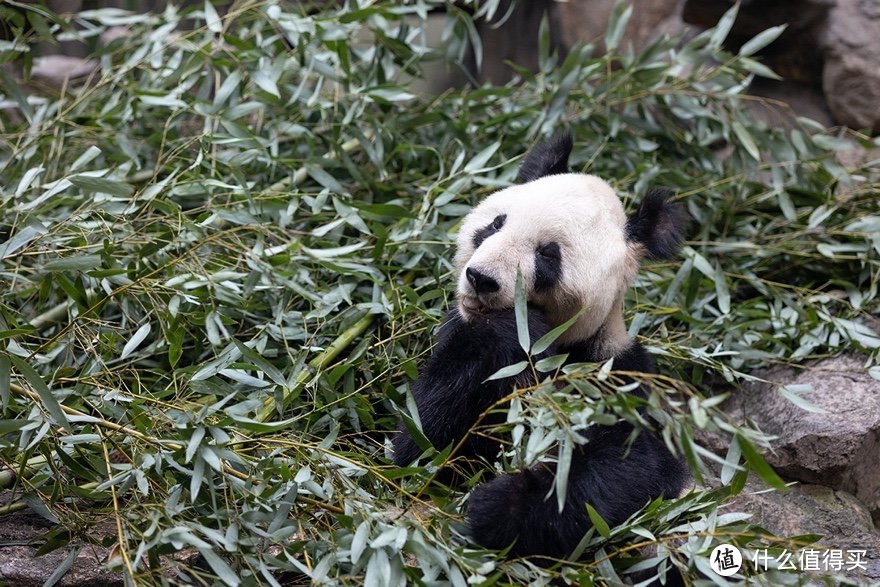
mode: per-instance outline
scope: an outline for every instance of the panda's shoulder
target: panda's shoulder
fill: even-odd
[[[638,341],[632,340],[629,345],[619,352],[614,355],[614,367],[616,370],[647,373],[656,373],[657,369],[654,361],[647,349]]]
[[[647,373],[656,373],[657,369],[654,361],[647,349],[640,342],[630,339],[628,344],[613,354],[613,369],[620,371]],[[602,353],[603,343],[599,335],[588,339],[563,346],[559,350],[569,355],[568,362],[598,362],[608,360]]]

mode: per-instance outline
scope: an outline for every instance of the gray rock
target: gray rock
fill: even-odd
[[[105,563],[109,553],[109,549],[75,540],[68,545],[41,556],[36,556],[37,549],[42,544],[41,536],[54,526],[30,510],[25,510],[0,516],[0,585],[14,585],[18,587],[37,587],[43,585],[64,562],[74,549],[79,550],[68,572],[55,584],[62,587],[101,587],[122,584],[122,573],[109,571]],[[115,535],[115,529],[109,524],[102,527],[89,529],[89,535],[96,540]],[[0,506],[12,499],[12,491],[0,493]]]
[[[880,68],[878,64],[879,53],[867,58],[855,53],[835,53],[826,60],[823,76],[823,86],[827,103],[837,122],[855,129],[866,129],[872,133],[880,132],[880,112],[877,108],[877,103],[880,98]],[[876,34],[880,35],[880,29]]]
[[[822,51],[818,41],[826,22],[829,9],[835,4],[835,0],[755,0],[742,2],[736,19],[724,45],[736,52],[746,42],[769,27],[786,24],[787,28],[779,38],[760,52],[761,59],[788,82],[795,81],[808,84],[819,82],[822,70]],[[686,0],[683,12],[683,21],[708,28],[715,25],[724,13],[735,4],[728,0]]]
[[[880,97],[880,7],[875,1],[855,0],[838,0],[837,4],[830,12],[822,40],[824,55],[823,86],[827,102],[837,122],[858,129],[868,129],[873,132],[880,132],[880,111],[876,108]]]
[[[19,587],[41,586],[62,565],[72,549],[64,548],[51,552],[39,557],[35,557],[36,548],[28,546],[0,546],[0,582]],[[70,569],[56,585],[63,587],[97,587],[122,585],[122,575],[108,571],[101,559],[101,549],[96,550],[93,546],[80,545],[80,549]]]
[[[788,368],[775,368],[755,374],[771,383],[749,385],[725,403],[725,410],[737,419],[750,419],[762,430],[777,437],[772,444],[773,451],[766,455],[768,462],[786,479],[818,484],[850,492],[868,506],[876,524],[880,519],[880,382],[867,375],[863,359],[853,354],[817,362],[798,372]],[[826,412],[820,413],[810,412],[798,407],[778,392],[778,385],[811,385],[813,392],[802,397]]]
[[[760,59],[785,79],[783,84],[800,83],[799,89],[814,93],[814,87],[821,89],[809,102],[817,102],[822,96],[835,123],[876,133],[880,132],[880,111],[876,106],[880,97],[880,3],[873,0],[747,0],[741,3],[738,16],[725,44],[734,51],[749,39],[770,26],[786,24],[788,28],[776,41],[761,51]],[[704,27],[714,26],[722,14],[734,4],[731,0],[686,0],[683,12],[684,22]],[[823,123],[828,121],[807,112],[806,114]],[[791,105],[802,115],[796,103]]]
[[[793,537],[807,534],[821,534],[822,538],[815,544],[808,547],[821,552],[832,550],[852,551],[859,550],[866,551],[861,558],[866,568],[848,571],[844,569],[837,573],[851,580],[870,582],[880,581],[880,534],[876,530],[870,515],[862,504],[848,493],[817,485],[794,485],[786,493],[772,492],[749,493],[760,488],[750,483],[745,492],[736,498],[729,507],[737,511],[752,513],[753,517],[750,522],[757,524],[779,536]],[[793,554],[792,562],[797,561],[797,555]]]
[[[634,50],[638,51],[663,34],[673,35],[687,28],[681,17],[684,0],[641,0],[632,3],[633,11],[622,38],[621,47],[626,47],[631,44]],[[591,0],[587,2],[565,2],[557,4],[562,42],[568,47],[577,42],[601,41],[606,33],[610,15],[615,4],[614,0]],[[605,47],[599,42],[600,51]]]

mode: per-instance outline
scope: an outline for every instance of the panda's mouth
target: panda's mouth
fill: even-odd
[[[467,295],[462,295],[459,299],[460,306],[467,314],[483,314],[489,311],[489,308],[475,296]]]

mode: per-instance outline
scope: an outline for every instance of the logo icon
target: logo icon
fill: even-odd
[[[742,567],[742,556],[739,550],[734,546],[730,544],[722,544],[714,548],[710,556],[710,565],[713,571],[719,575],[726,577],[734,575]]]

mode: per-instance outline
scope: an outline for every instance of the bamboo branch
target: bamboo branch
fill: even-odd
[[[282,408],[287,405],[288,401],[301,390],[316,371],[320,371],[337,358],[339,354],[367,329],[374,322],[375,314],[367,314],[341,334],[323,351],[311,360],[308,364],[308,368],[301,371],[298,375],[293,386],[284,390],[282,394]],[[269,421],[276,408],[276,402],[274,397],[269,397],[264,400],[264,405],[258,413],[256,420],[263,422]]]
[[[83,412],[62,404],[61,408],[66,414],[81,418],[87,418],[91,424],[130,436],[147,443],[154,444],[166,449],[179,450],[185,448],[185,443],[180,441],[159,439],[148,436],[132,428],[89,415]],[[11,384],[10,389],[17,394],[27,396],[39,405],[40,399],[38,394],[15,384]],[[249,480],[250,476],[235,469],[228,465],[223,464],[223,472],[242,480]],[[0,488],[5,487],[1,483]],[[0,473],[10,473],[6,471]]]
[[[29,324],[37,330],[41,330],[45,327],[60,321],[66,316],[69,309],[72,304],[72,300],[66,300],[32,319]],[[307,167],[303,166],[296,170],[292,176],[281,179],[267,188],[268,192],[280,192],[290,187],[299,185],[307,179],[308,175]],[[341,145],[338,151],[334,150],[328,153],[326,159],[332,160],[338,157],[340,152],[347,154],[354,152],[360,145],[360,141],[356,139],[350,139]],[[150,179],[155,173],[155,169],[148,169],[133,175],[126,179],[131,183],[138,183]],[[373,132],[364,132],[364,138],[370,141],[373,137]],[[87,297],[91,297],[95,290],[89,289],[86,293]]]

